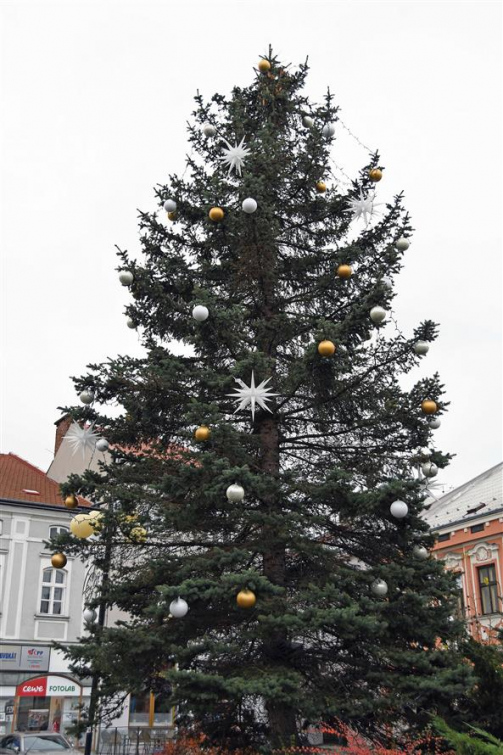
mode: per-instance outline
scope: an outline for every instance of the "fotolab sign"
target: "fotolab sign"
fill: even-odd
[[[81,695],[81,686],[77,683],[65,677],[53,675],[39,677],[28,680],[18,685],[16,689],[16,695],[23,697],[35,696],[46,697],[56,696],[67,697],[77,697]]]

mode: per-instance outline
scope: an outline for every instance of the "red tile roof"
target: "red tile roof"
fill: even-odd
[[[64,506],[58,483],[52,480],[41,470],[14,454],[0,454],[0,498],[29,502],[33,504],[40,504]],[[87,501],[79,498],[79,504],[88,505]]]

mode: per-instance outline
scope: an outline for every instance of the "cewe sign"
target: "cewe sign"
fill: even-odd
[[[49,697],[53,696],[72,697],[77,697],[81,695],[82,688],[78,683],[65,677],[54,675],[49,675],[28,680],[18,685],[16,689],[16,694],[21,697],[38,696]]]

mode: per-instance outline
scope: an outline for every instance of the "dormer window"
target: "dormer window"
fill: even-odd
[[[467,510],[466,514],[472,514],[476,513],[480,510],[486,506],[486,504],[482,502],[477,505]]]

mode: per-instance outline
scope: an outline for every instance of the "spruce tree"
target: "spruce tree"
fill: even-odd
[[[440,563],[424,555],[433,542],[420,515],[425,492],[413,469],[414,453],[433,444],[430,417],[420,408],[446,410],[438,374],[403,389],[400,378],[415,368],[428,344],[437,338],[437,325],[426,319],[407,337],[395,324],[375,323],[369,314],[374,307],[392,310],[393,283],[413,231],[400,193],[376,212],[373,194],[384,169],[374,153],[348,187],[340,184],[331,166],[337,108],[330,91],[318,106],[302,93],[309,66],[285,67],[270,53],[260,61],[250,85],[206,101],[198,94],[188,136],[191,149],[184,176],[173,175],[155,189],[156,207],[140,213],[141,263],[119,249],[119,270],[132,272],[129,324],[136,327],[146,350],[142,358],[121,356],[93,366],[75,382],[77,390],[94,393],[92,405],[64,408],[80,423],[93,421],[110,444],[110,459],[99,471],[70,478],[63,491],[86,495],[102,507],[94,537],[59,539],[66,551],[93,561],[107,576],[101,588],[98,578],[91,603],[119,607],[125,614],[118,626],[96,627],[68,652],[77,673],[99,672],[102,701],[115,691],[170,690],[181,720],[190,715],[214,741],[277,747],[301,741],[305,725],[339,718],[364,731],[377,732],[387,721],[417,723],[432,704],[463,691],[469,671],[447,647],[460,633],[454,614],[457,588]],[[253,382],[268,389],[254,411],[236,401],[236,390]],[[172,617],[169,608],[180,597],[190,608],[184,617]],[[399,500],[408,504],[407,516],[395,519],[389,508]],[[450,456],[435,450],[428,462],[444,468]],[[255,604],[247,608],[236,603],[241,591]],[[108,405],[120,406],[120,416],[110,419]]]

